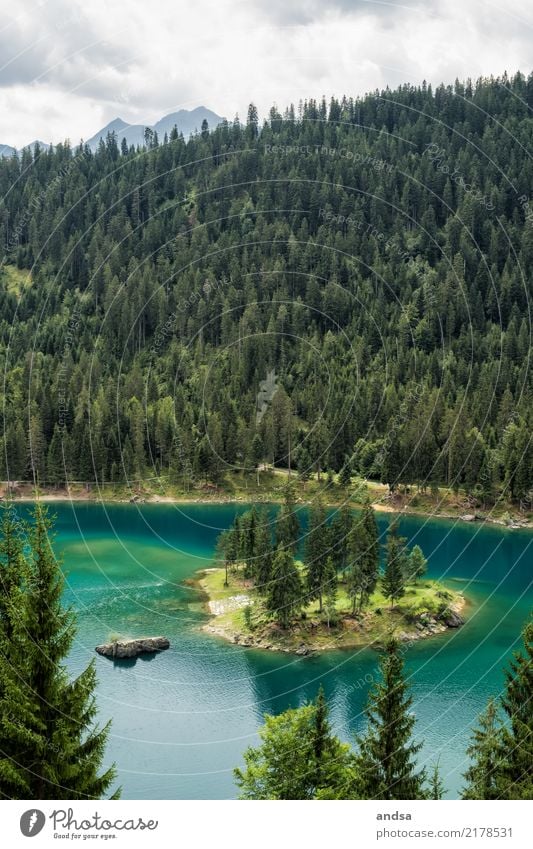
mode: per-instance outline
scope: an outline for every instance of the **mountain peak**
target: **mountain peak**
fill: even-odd
[[[191,110],[182,109],[164,116],[153,125],[147,124],[129,124],[119,117],[115,118],[102,128],[86,142],[89,148],[96,150],[101,138],[105,141],[109,133],[115,133],[119,145],[124,138],[129,146],[133,145],[142,147],[145,143],[145,131],[147,127],[156,131],[162,139],[165,133],[169,134],[175,125],[185,138],[196,131],[200,131],[203,120],[207,120],[210,128],[212,129],[222,122],[223,118],[204,106],[199,106]],[[6,144],[0,144],[0,157],[9,157],[16,152],[14,147]],[[37,143],[42,150],[47,150],[50,146],[42,141],[34,142],[24,147],[33,150]]]

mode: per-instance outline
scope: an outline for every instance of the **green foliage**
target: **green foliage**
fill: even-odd
[[[0,242],[8,248],[8,262],[0,272],[0,354],[4,374],[0,477],[61,484],[66,479],[101,483],[157,475],[188,489],[210,482],[218,485],[244,464],[254,476],[262,459],[286,468],[297,458],[301,476],[331,468],[348,487],[351,473],[377,477],[395,490],[409,482],[423,488],[441,483],[490,503],[502,494],[530,507],[533,472],[530,342],[527,315],[533,268],[533,235],[525,199],[530,182],[528,105],[533,79],[482,79],[472,88],[401,86],[397,91],[332,101],[329,111],[310,98],[283,120],[275,110],[260,131],[252,109],[247,124],[227,123],[186,140],[175,134],[158,143],[148,134],[146,155],[119,146],[113,134],[95,152],[62,144],[45,153],[28,151],[0,163]],[[279,387],[260,422],[256,421],[258,387],[272,369]],[[325,404],[322,374],[330,373]],[[354,178],[365,190],[353,192]],[[30,425],[25,433],[20,410]]]
[[[501,791],[502,753],[502,728],[497,705],[494,699],[490,699],[486,709],[479,717],[479,727],[473,731],[471,746],[466,750],[472,762],[465,774],[467,784],[462,796],[466,799],[484,799],[491,800],[500,798]]]
[[[353,613],[359,600],[359,611],[363,608],[376,588],[379,574],[379,534],[374,512],[370,503],[366,499],[361,515],[351,528],[349,539],[349,553],[351,568],[348,578],[348,590],[353,602]]]
[[[371,690],[366,711],[368,726],[367,732],[357,738],[358,748],[356,759],[356,769],[359,797],[369,799],[426,799],[425,780],[425,771],[416,769],[416,756],[422,745],[411,740],[416,718],[411,713],[412,700],[407,691],[407,686],[403,678],[403,661],[398,643],[391,639],[380,661],[382,680],[375,684]]]
[[[506,688],[499,705],[494,699],[490,700],[484,713],[480,716],[478,728],[474,730],[468,753],[471,759],[471,763],[465,775],[467,783],[462,798],[473,799],[531,799],[533,795],[533,714],[531,707],[533,700],[533,619],[526,624],[523,632],[524,650],[515,653],[506,672]]]
[[[330,556],[331,546],[331,536],[327,518],[327,512],[323,501],[319,499],[309,510],[309,525],[306,537],[305,554],[306,580],[307,600],[318,599],[320,612],[322,612],[323,596],[329,582],[335,574],[335,568]]]
[[[445,791],[444,785],[442,780],[438,763],[436,763],[433,768],[429,777],[427,798],[434,800],[438,800],[442,799]]]
[[[273,559],[272,574],[266,604],[268,610],[284,628],[288,628],[294,615],[302,608],[302,598],[303,590],[299,572],[294,562],[292,554],[284,548],[277,548]]]
[[[295,555],[299,540],[300,528],[300,524],[295,506],[295,498],[293,488],[289,482],[286,486],[284,494],[284,500],[279,513],[276,524],[276,545],[279,549],[281,547]]]
[[[407,564],[406,539],[399,535],[399,526],[397,520],[394,520],[389,527],[386,546],[386,559],[385,570],[381,580],[383,595],[391,601],[391,605],[405,594],[405,588],[406,574],[408,570]]]
[[[406,571],[406,575],[409,580],[416,580],[423,577],[427,571],[427,561],[420,546],[415,545],[412,549],[407,558]]]
[[[338,586],[337,573],[334,564],[333,559],[329,557],[326,564],[326,573],[325,596],[323,611],[323,615],[328,627],[334,627],[338,624],[340,616],[337,607]]]
[[[523,630],[524,650],[515,654],[506,673],[506,689],[501,701],[507,721],[504,726],[502,734],[503,749],[505,753],[503,772],[503,778],[505,785],[505,798],[533,799],[533,623],[531,619]]]
[[[296,709],[290,709],[277,716],[265,715],[265,724],[260,730],[261,745],[255,748],[251,747],[244,753],[245,769],[235,769],[235,776],[241,799],[275,799],[292,800],[317,798],[324,794],[342,798],[350,765],[349,747],[332,735],[328,720],[328,711],[323,692],[320,689],[316,702]]]
[[[45,508],[37,503],[30,526],[16,521],[12,507],[7,507],[2,521],[1,569],[4,594],[0,614],[0,711],[3,719],[0,728],[0,790],[4,797],[19,799],[97,799],[106,794],[115,778],[115,767],[100,772],[109,726],[99,729],[94,722],[97,712],[94,696],[96,673],[94,660],[75,680],[70,680],[63,664],[74,640],[75,628],[73,613],[61,607],[62,576],[51,546],[50,532],[52,525]],[[30,553],[24,555],[20,535],[24,536]]]

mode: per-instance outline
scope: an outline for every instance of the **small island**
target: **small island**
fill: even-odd
[[[99,645],[95,647],[95,651],[99,654],[103,656],[115,659],[127,659],[136,657],[143,654],[149,654],[156,653],[170,648],[170,642],[166,637],[160,636],[155,637],[145,637],[133,639],[115,639],[108,643]]]
[[[390,523],[385,545],[384,565],[380,563],[380,543],[373,508],[368,502],[359,515],[345,508],[330,517],[321,501],[311,507],[308,528],[304,536],[304,560],[296,559],[300,527],[289,487],[284,503],[274,520],[265,510],[253,508],[235,519],[234,525],[219,537],[218,553],[223,565],[199,572],[197,584],[203,592],[211,618],[202,630],[242,646],[308,655],[318,651],[382,645],[393,634],[405,644],[462,626],[466,601],[462,594],[426,577],[427,561],[419,546],[409,549],[406,539],[400,536],[397,521]]]

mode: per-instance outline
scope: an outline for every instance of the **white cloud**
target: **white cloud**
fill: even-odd
[[[243,116],[250,99],[257,103],[263,115],[274,101],[281,107],[309,96],[353,95],[402,82],[440,81],[520,69],[527,73],[533,65],[532,20],[521,0],[509,0],[498,6],[479,0],[449,0],[390,2],[366,2],[362,0],[335,0],[326,4],[317,0],[202,0],[174,2],[170,0],[130,0],[126,2],[67,0],[19,0],[11,17],[0,26],[0,142],[21,145],[37,137],[58,142],[68,135],[74,143],[93,134],[101,126],[118,115],[129,121],[153,121],[168,112],[203,104],[231,119],[237,110]]]

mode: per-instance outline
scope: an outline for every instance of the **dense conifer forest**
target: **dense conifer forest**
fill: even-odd
[[[404,86],[356,99],[309,100],[280,114],[274,107],[262,125],[252,105],[245,121],[223,122],[186,140],[176,132],[162,139],[147,131],[145,149],[130,149],[112,134],[94,154],[85,146],[28,151],[0,162],[0,313],[3,380],[1,478],[59,485],[67,480],[107,482],[161,475],[189,487],[196,481],[220,482],[233,468],[254,470],[262,461],[297,468],[302,476],[327,470],[377,478],[394,488],[404,483],[461,488],[489,503],[503,492],[517,504],[530,503],[533,465],[531,442],[531,280],[533,272],[532,150],[533,77],[514,76],[436,88]],[[257,416],[257,391],[273,369],[277,388],[263,416]]]

